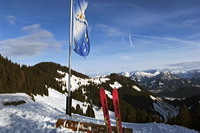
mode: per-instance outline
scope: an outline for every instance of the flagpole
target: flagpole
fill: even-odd
[[[70,91],[71,85],[71,53],[72,49],[73,37],[73,28],[72,30],[73,24],[72,26],[73,22],[73,17],[72,19],[73,14],[72,16],[73,10],[73,0],[70,0],[70,27],[69,42],[69,53],[68,66],[69,70],[68,77],[68,96],[66,98],[66,115],[67,113],[70,117],[71,115],[71,101],[72,103],[71,98],[71,89]]]

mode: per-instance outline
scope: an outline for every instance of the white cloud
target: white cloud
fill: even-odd
[[[38,32],[40,29],[41,31],[41,26],[38,24],[33,24],[35,25],[27,26],[22,28],[23,31],[31,33]]]
[[[40,25],[36,24],[34,25],[33,25],[25,27],[22,28],[22,31],[25,31],[29,33],[29,35],[23,36],[18,37],[13,39],[7,39],[0,42],[0,51],[3,55],[15,57],[28,56],[38,55],[38,54],[42,53],[42,51],[49,49],[56,49],[60,47],[61,46],[54,37],[54,35],[50,32],[42,28],[41,27]]]
[[[189,27],[198,28],[200,27],[200,19],[190,19],[192,20],[187,20],[182,23],[181,26],[185,27]]]
[[[16,25],[15,21],[14,21],[17,17],[16,16],[8,15],[6,17],[7,19],[10,23],[10,25]]]
[[[11,19],[15,19],[16,17],[17,16],[7,15],[6,18]]]
[[[168,66],[175,67],[178,69],[193,69],[200,68],[200,61],[192,61],[190,62],[182,62],[174,64],[171,64]]]
[[[193,34],[189,36],[188,35],[188,39],[199,39],[200,37],[200,33],[195,33],[197,34]]]
[[[122,31],[121,33],[120,30],[116,27],[111,26],[103,24],[97,24],[96,27],[97,28],[106,34],[103,35],[106,37],[117,37],[122,35]]]

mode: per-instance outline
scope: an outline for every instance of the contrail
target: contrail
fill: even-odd
[[[141,35],[132,34],[131,36],[140,37],[147,38],[156,39],[160,39],[164,40],[177,42],[184,43],[188,44],[195,45],[199,46],[199,43],[194,42],[186,40],[176,38],[164,37],[151,36]]]
[[[129,31],[129,40],[132,47],[134,48],[134,45],[133,45],[130,33]]]
[[[132,47],[137,54],[137,51],[132,41],[131,34],[130,33],[130,29],[129,32],[129,41]]]

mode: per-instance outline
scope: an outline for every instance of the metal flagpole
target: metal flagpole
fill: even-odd
[[[73,15],[72,17],[73,11],[73,0],[71,0],[70,3],[70,31],[69,40],[70,38],[69,43],[69,53],[68,66],[69,70],[68,77],[68,96],[66,98],[66,115],[67,113],[70,117],[71,115],[71,89],[70,91],[71,85],[71,53],[72,49],[73,37],[73,27],[72,29],[73,25],[73,17],[72,19]]]

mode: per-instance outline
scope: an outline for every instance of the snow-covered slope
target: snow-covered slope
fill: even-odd
[[[166,103],[160,98],[156,97],[152,99],[152,97],[154,96],[149,96],[149,100],[151,98],[153,101],[151,110],[154,112],[157,112],[161,114],[165,119],[166,121],[167,116],[169,113],[173,116],[176,116],[178,113],[178,109],[174,107],[173,106]],[[73,91],[77,89],[78,89],[79,85],[87,85],[91,83],[100,84],[111,80],[107,77],[108,78],[103,77],[93,78],[88,79],[84,79],[77,77],[73,75],[71,79],[72,86],[71,90]],[[59,74],[66,75],[62,78],[57,80],[66,84],[68,83],[68,74],[61,71],[58,71]],[[122,82],[122,80],[119,81],[113,81],[115,82],[108,85],[112,88],[116,87],[117,88],[121,88],[124,86],[118,82]],[[130,89],[135,89],[137,91],[141,93],[145,93],[136,85],[132,85],[132,88]],[[106,90],[106,93],[108,97],[112,99],[111,91]],[[152,75],[146,74],[148,76],[158,75],[160,73],[158,72],[151,73],[153,73]],[[84,106],[83,110],[86,110],[87,107]],[[131,85],[130,83],[129,85]]]
[[[178,108],[175,108],[175,107],[171,105],[166,103],[167,102],[162,102],[162,99],[160,98],[156,98],[152,96],[151,95],[152,100],[157,101],[153,103],[154,107],[155,110],[161,114],[162,114],[162,115],[165,119],[166,121],[169,114],[173,116],[176,116],[178,113]]]
[[[58,92],[53,89],[48,88],[49,96],[34,96],[35,102],[31,99],[31,97],[26,94],[22,93],[10,94],[0,94],[0,133],[37,133],[67,133],[72,132],[72,130],[60,127],[55,129],[55,124],[58,118],[80,121],[88,122],[93,123],[104,124],[103,118],[103,114],[101,110],[97,110],[94,108],[96,118],[91,118],[74,114],[73,113],[73,117],[68,117],[70,116],[65,115],[65,95]],[[174,125],[174,126],[164,124],[154,123],[141,124],[127,123],[122,123],[123,127],[133,128],[134,133],[191,133],[197,133],[197,131],[192,130],[179,126]],[[4,103],[16,101],[20,101],[22,100],[27,103],[21,104],[16,106],[10,105],[5,106]],[[115,126],[115,120],[113,112],[109,112],[111,116],[111,124]],[[77,104],[81,104],[79,105],[87,104],[74,100],[72,101],[74,107]],[[82,106],[83,109],[87,107]]]

